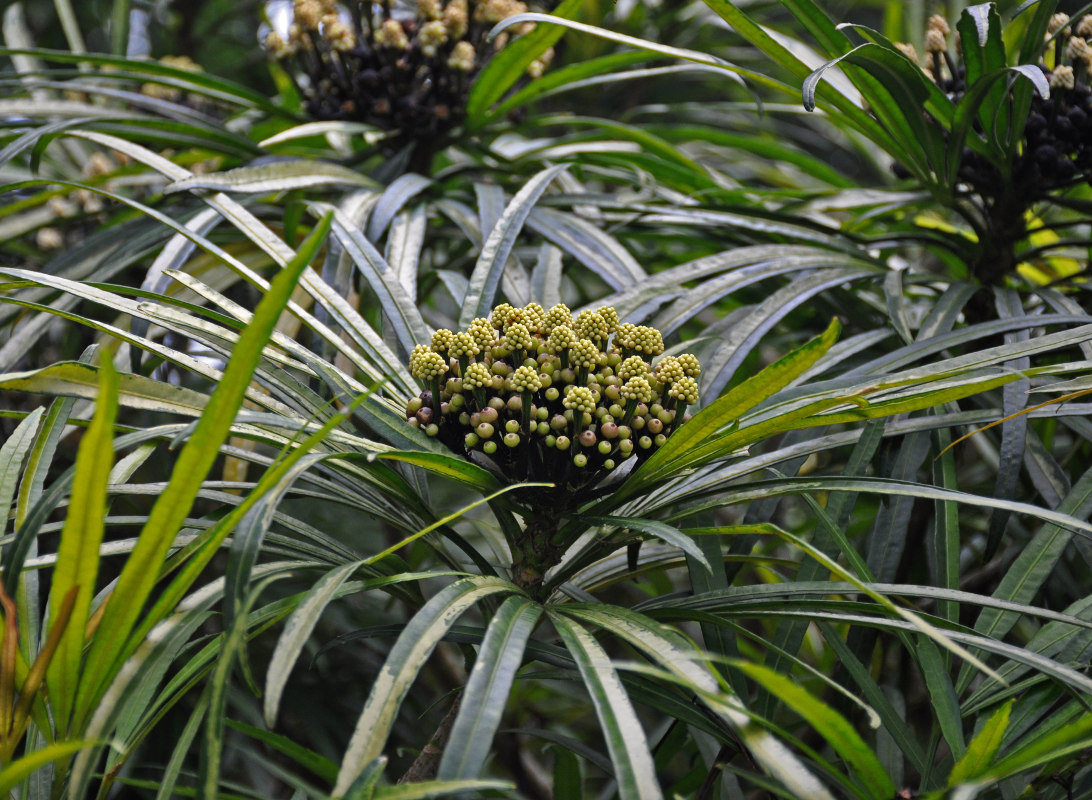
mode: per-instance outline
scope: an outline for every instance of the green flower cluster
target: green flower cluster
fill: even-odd
[[[613,307],[582,311],[574,317],[567,306],[559,304],[546,311],[535,302],[520,309],[505,303],[496,307],[490,317],[475,319],[465,332],[437,330],[430,345],[418,345],[410,356],[410,370],[426,390],[407,403],[407,421],[461,454],[481,453],[510,481],[542,480],[578,489],[594,484],[628,460],[645,458],[665,443],[672,431],[688,418],[687,407],[698,402],[699,361],[692,355],[665,356],[661,333],[654,328],[621,323]]]

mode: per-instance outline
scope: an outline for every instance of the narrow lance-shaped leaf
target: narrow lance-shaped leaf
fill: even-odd
[[[118,377],[112,363],[112,353],[104,349],[101,358],[100,383],[94,417],[81,442],[76,461],[76,470],[64,528],[62,532],[50,592],[50,627],[56,626],[66,596],[75,587],[78,591],[69,622],[46,672],[50,702],[59,732],[66,733],[73,729],[71,723],[77,692],[81,685],[80,665],[91,603],[95,594],[99,563],[99,549],[103,539],[107,497],[107,482],[113,460],[113,427],[117,412]]]
[[[575,660],[586,688],[592,699],[609,751],[621,800],[656,800],[663,796],[656,776],[654,763],[644,731],[620,679],[606,652],[583,626],[559,612],[550,612],[550,617],[558,633]]]
[[[458,323],[460,329],[466,329],[475,317],[487,316],[493,304],[502,273],[517,237],[533,207],[555,178],[567,169],[568,165],[554,165],[543,170],[531,178],[511,200],[493,229],[486,234],[481,253],[472,274]]]
[[[506,599],[491,620],[460,703],[460,707],[443,753],[437,775],[441,779],[470,779],[478,775],[493,749],[493,739],[498,727],[517,671],[521,665],[526,644],[542,611],[542,607],[527,598],[515,596]]]

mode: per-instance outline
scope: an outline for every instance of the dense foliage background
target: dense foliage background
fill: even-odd
[[[548,8],[507,0],[387,2],[4,2],[0,113],[0,569],[0,792],[16,798],[155,797],[898,798],[1091,798],[1092,427],[1088,424],[1092,333],[1086,278],[1092,230],[1092,18],[1079,2],[980,4],[567,0]],[[535,332],[535,369],[606,394],[622,386],[623,323],[659,330],[663,343],[641,351],[656,399],[624,409],[639,457],[617,464],[608,402],[585,424],[542,383],[511,385],[514,320]],[[459,384],[433,384],[424,362],[458,375],[488,357],[517,448],[542,424],[534,469],[486,450],[445,402],[485,403]],[[600,360],[579,371],[530,319],[559,305]],[[689,352],[702,366],[686,424],[671,418],[671,359]],[[445,337],[492,316],[495,341],[462,362]]]

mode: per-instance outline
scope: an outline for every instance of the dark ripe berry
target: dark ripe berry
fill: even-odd
[[[495,423],[499,417],[499,411],[491,402],[490,405],[483,409],[479,413],[480,421],[488,423]],[[503,401],[501,401],[501,406],[503,409]],[[499,400],[499,398],[492,398],[495,400]]]
[[[891,171],[894,176],[899,179],[906,179],[911,177],[912,173],[904,166],[898,162],[893,162],[891,165]]]
[[[385,98],[377,98],[373,104],[372,109],[373,113],[384,116],[390,113],[391,107],[389,100]]]
[[[423,405],[431,406],[433,401],[433,396],[430,390],[423,391],[420,396],[420,399]]]
[[[584,430],[579,434],[578,438],[581,445],[585,447],[591,447],[595,445],[596,441],[596,434],[591,430]]]
[[[1088,116],[1085,110],[1079,107],[1075,106],[1068,110],[1067,116],[1074,128],[1080,131],[1083,131],[1088,122]]]
[[[1058,153],[1054,147],[1048,144],[1043,144],[1035,150],[1034,157],[1035,161],[1041,166],[1052,163],[1057,161],[1058,157]]]
[[[1068,116],[1059,116],[1056,120],[1053,128],[1056,137],[1065,140],[1069,140],[1073,138],[1076,130]]]
[[[433,409],[429,406],[424,406],[416,412],[416,417],[422,424],[427,425],[432,421],[433,415]]]
[[[1076,165],[1068,158],[1061,158],[1056,166],[1056,174],[1059,179],[1066,180],[1073,177],[1077,171]]]

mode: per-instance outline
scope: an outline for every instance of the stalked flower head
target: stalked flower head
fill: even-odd
[[[518,308],[503,302],[486,318],[475,319],[466,331],[437,330],[430,346],[417,346],[410,358],[411,371],[426,390],[406,406],[409,422],[458,453],[493,466],[498,475],[511,482],[544,481],[561,487],[576,501],[627,462],[649,457],[684,419],[688,407],[698,402],[697,376],[701,369],[694,355],[662,356],[654,366],[651,360],[663,352],[663,336],[654,328],[619,322],[614,308],[585,309],[574,319],[568,307],[559,304],[547,310],[536,304]]]

